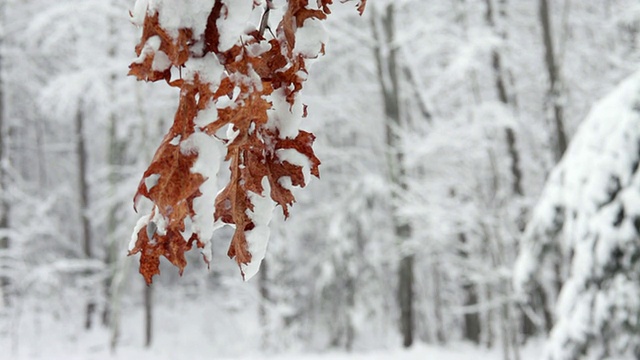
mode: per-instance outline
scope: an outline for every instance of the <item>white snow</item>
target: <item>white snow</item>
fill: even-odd
[[[302,171],[304,176],[305,185],[308,185],[311,179],[311,164],[308,157],[294,149],[279,149],[276,151],[276,155],[280,161],[289,163],[293,165],[297,165],[302,167]],[[289,183],[291,180],[289,177]]]
[[[409,350],[386,350],[355,352],[349,353],[334,351],[322,353],[296,353],[274,354],[263,354],[252,352],[248,355],[228,356],[215,356],[214,359],[223,360],[492,360],[501,359],[502,355],[495,351],[475,348],[467,344],[456,344],[450,348],[446,348],[429,345],[419,345]],[[128,360],[132,359],[141,360],[171,360],[178,359],[201,360],[209,360],[213,358],[209,355],[197,352],[192,348],[169,348],[165,346],[165,350],[152,349],[146,350],[140,348],[128,347],[120,350],[114,355],[110,355],[107,351],[99,352],[87,350],[83,353],[67,354],[48,354],[46,360]],[[531,346],[527,346],[527,352],[520,360],[537,360],[536,349]],[[35,357],[23,356],[13,357],[9,356],[4,357],[0,354],[0,360],[17,360],[42,359],[42,357]],[[199,349],[202,346],[194,346]]]
[[[207,104],[207,107],[199,111],[194,121],[195,125],[201,128],[203,128],[217,120],[218,112],[216,107],[213,101],[212,101]]]
[[[182,237],[185,241],[189,241],[189,240],[194,232],[193,229],[193,222],[191,217],[189,216],[188,216],[184,218],[184,222],[183,222],[185,230],[180,232]]]
[[[149,222],[154,224],[153,230],[151,234],[156,233],[160,236],[166,235],[167,219],[162,215],[157,206],[154,206],[154,215]],[[151,242],[153,242],[152,236],[149,236]],[[151,228],[147,227],[148,231]]]
[[[131,237],[131,239],[128,246],[128,251],[132,251],[135,247],[138,238],[138,234],[141,229],[147,225],[151,217],[151,214],[147,214],[140,217],[137,222],[133,230]]]
[[[302,120],[303,110],[303,106],[301,102],[296,100],[293,106],[292,106],[287,102],[285,92],[283,88],[275,89],[272,94],[266,97],[266,100],[272,102],[272,108],[267,111],[268,117],[267,127],[273,131],[278,130],[280,138],[294,138],[298,135],[300,124]]]
[[[535,281],[542,283],[554,266],[549,261],[558,262],[565,282],[559,295],[555,311],[557,317],[545,354],[546,359],[570,359],[580,353],[586,352],[585,358],[596,358],[605,347],[610,354],[620,355],[640,345],[637,338],[625,331],[627,318],[622,314],[639,312],[638,300],[640,293],[630,258],[637,247],[637,233],[632,220],[640,215],[640,172],[637,168],[640,148],[640,72],[630,77],[606,97],[597,103],[578,130],[562,160],[551,174],[525,234],[523,248],[516,263],[515,281],[516,289],[523,299],[530,284]],[[619,348],[613,345],[606,334],[594,334],[594,329],[604,329],[615,332]]]
[[[224,67],[219,62],[217,58],[214,54],[209,53],[201,58],[190,58],[184,65],[182,76],[186,81],[194,81],[196,74],[197,74],[201,82],[209,83],[212,91],[215,91],[220,83],[224,71]]]
[[[261,42],[248,44],[246,47],[247,54],[252,57],[257,57],[270,50],[271,50],[272,45],[268,42],[269,41],[263,40]]]
[[[172,36],[177,36],[178,30],[183,28],[192,29],[194,38],[198,38],[204,32],[209,14],[214,3],[214,0],[203,0],[195,1],[189,0],[185,1],[175,0],[137,0],[132,13],[133,14],[132,21],[139,26],[144,18],[143,12],[150,14],[158,13],[160,25]]]
[[[270,235],[270,231],[269,224],[272,218],[273,212],[276,205],[270,196],[270,184],[266,175],[262,180],[263,194],[256,194],[252,192],[248,192],[249,199],[253,205],[253,211],[247,209],[247,214],[255,226],[252,230],[245,232],[248,249],[252,257],[251,261],[247,264],[240,264],[244,280],[247,281],[253,277],[258,271],[261,263],[265,256]]]
[[[149,191],[157,184],[160,177],[160,174],[151,174],[144,179],[145,186],[147,190],[148,191]]]
[[[176,146],[180,144],[181,136],[182,135],[178,135],[176,136],[168,143],[174,146]]]
[[[131,11],[131,22],[138,26],[142,26],[147,12],[149,0],[136,0],[134,7]]]
[[[170,68],[172,64],[171,65],[171,61],[167,55],[167,54],[162,51],[159,50],[155,52],[155,53],[152,64],[152,70],[157,71],[164,71]]]
[[[125,305],[122,318],[120,345],[114,354],[109,351],[109,330],[100,327],[70,336],[67,328],[61,329],[44,317],[38,322],[40,336],[29,337],[30,333],[25,332],[37,314],[24,314],[21,327],[17,328],[16,340],[19,344],[13,347],[9,338],[0,337],[0,360],[179,360],[183,359],[198,360],[398,360],[494,360],[503,358],[500,349],[487,349],[460,342],[449,343],[446,347],[420,343],[407,350],[398,348],[382,349],[359,349],[349,353],[336,350],[318,352],[299,346],[295,350],[284,353],[259,351],[261,330],[257,314],[253,311],[241,312],[230,310],[223,297],[212,297],[200,296],[195,298],[179,293],[173,298],[167,298],[167,290],[157,287],[155,292],[157,296],[154,311],[154,336],[151,348],[145,349],[142,344],[144,336],[143,325],[144,313],[141,308],[132,309]],[[539,340],[533,339],[523,347],[521,360],[539,360]],[[239,302],[243,305],[251,303],[253,289],[243,284],[233,301]]]
[[[200,240],[204,245],[203,254],[207,260],[211,260],[211,240],[213,233],[220,225],[214,222],[215,198],[218,192],[217,182],[217,175],[219,171],[224,153],[224,146],[219,140],[214,137],[201,132],[196,132],[181,143],[181,150],[190,151],[195,151],[198,155],[197,159],[191,169],[192,172],[200,174],[206,179],[199,189],[202,195],[196,197],[193,201],[193,206],[194,214],[192,218],[191,231],[199,236]]]
[[[217,24],[220,36],[219,49],[224,52],[228,50],[240,41],[242,35],[247,27],[248,23],[252,17],[253,7],[253,1],[222,0],[225,5],[226,11],[226,17],[222,17],[217,20]]]
[[[153,55],[159,50],[161,43],[161,38],[156,35],[148,38],[144,45],[142,50],[140,54],[133,62],[139,64],[143,63],[147,56]]]
[[[309,18],[304,21],[303,26],[297,29],[296,34],[296,41],[294,49],[294,53],[302,55],[307,58],[316,58],[319,54],[323,45],[326,44],[328,37],[323,22],[317,19]]]

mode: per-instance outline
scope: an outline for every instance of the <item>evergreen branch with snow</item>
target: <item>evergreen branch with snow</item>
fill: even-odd
[[[540,287],[546,290],[549,301],[555,301],[555,319],[549,337],[544,358],[551,360],[622,358],[637,359],[640,354],[640,340],[637,333],[640,325],[640,172],[640,73],[636,73],[624,82],[614,91],[595,105],[575,136],[564,157],[552,173],[528,227],[516,266],[515,287],[522,296]]]

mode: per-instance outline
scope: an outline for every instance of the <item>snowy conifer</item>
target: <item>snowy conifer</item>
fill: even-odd
[[[516,267],[516,287],[523,293],[540,285],[553,296],[554,288],[559,288],[555,309],[555,319],[544,354],[544,359],[637,359],[640,355],[639,321],[640,317],[640,154],[640,72],[631,77],[594,106],[576,134],[565,156],[552,173],[525,234],[525,238]]]

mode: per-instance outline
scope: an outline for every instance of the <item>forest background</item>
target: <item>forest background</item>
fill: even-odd
[[[274,215],[268,253],[257,276],[245,284],[234,263],[225,257],[231,230],[214,234],[214,258],[210,271],[193,250],[183,277],[165,263],[149,288],[137,273],[136,259],[124,256],[136,220],[131,201],[140,178],[173,118],[179,94],[162,84],[145,84],[126,76],[141,31],[129,21],[130,0],[0,0],[0,275],[2,300],[0,308],[0,347],[19,357],[45,356],[49,353],[104,353],[145,346],[166,351],[187,348],[224,356],[261,352],[392,349],[418,342],[447,348],[463,341],[517,360],[522,346],[532,339],[545,339],[557,321],[556,300],[566,276],[560,268],[551,269],[557,276],[525,295],[513,288],[515,259],[527,257],[523,236],[545,184],[594,104],[636,71],[640,52],[640,4],[634,1],[509,0],[371,1],[362,18],[348,5],[336,4],[326,24],[329,39],[325,55],[313,65],[302,96],[310,111],[302,126],[316,134],[315,150],[322,162],[321,179],[296,192],[297,201],[287,221]]]

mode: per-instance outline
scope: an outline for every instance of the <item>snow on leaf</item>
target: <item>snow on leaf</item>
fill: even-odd
[[[164,256],[182,271],[186,265],[184,254],[195,243],[199,248],[210,249],[210,239],[200,238],[199,231],[186,231],[185,223],[192,224],[195,229],[207,229],[207,235],[220,223],[235,225],[235,231],[227,254],[236,260],[244,277],[255,274],[265,252],[269,220],[274,207],[280,205],[286,217],[295,199],[290,186],[306,186],[305,170],[318,177],[320,162],[312,150],[314,135],[299,130],[299,122],[306,114],[306,107],[299,103],[297,95],[307,77],[307,59],[314,58],[325,51],[321,36],[315,33],[322,29],[314,25],[312,46],[306,46],[303,53],[294,53],[297,29],[303,28],[307,19],[324,20],[329,12],[330,0],[319,0],[317,9],[310,7],[308,0],[290,0],[275,31],[276,38],[267,40],[254,23],[255,30],[240,30],[244,17],[261,8],[257,2],[250,0],[246,3],[215,0],[208,15],[202,13],[202,4],[192,4],[172,14],[166,13],[174,7],[156,4],[148,8],[144,19],[142,38],[136,49],[138,57],[130,66],[130,74],[144,81],[165,80],[171,86],[180,88],[180,102],[171,127],[143,176],[134,199],[134,206],[142,195],[155,204],[150,214],[143,216],[135,229],[130,254],[141,253],[140,270],[148,284],[159,271],[159,257]],[[200,152],[216,150],[211,141],[218,141],[227,148],[224,160],[228,161],[231,174],[228,184],[215,196],[211,177],[217,177],[218,169],[204,171]],[[290,162],[279,158],[277,150],[292,150],[306,160]],[[184,69],[184,77],[170,81],[172,68]],[[219,134],[224,126],[229,130],[227,139]],[[194,133],[207,141],[192,142]],[[214,199],[207,210],[202,199]],[[358,11],[363,11],[365,1],[360,1]],[[197,198],[199,213],[195,213],[194,202]],[[212,214],[212,218],[204,219],[202,214]],[[212,166],[219,166],[220,161],[212,161]],[[190,24],[184,28],[175,24]],[[206,144],[201,148],[194,143]]]
[[[136,47],[136,54],[140,57],[144,50],[146,45],[149,40],[153,41],[154,37],[159,37],[161,41],[156,51],[161,52],[168,58],[173,66],[181,66],[188,60],[189,54],[187,42],[191,39],[191,30],[187,29],[180,30],[177,39],[173,39],[158,23],[158,13],[153,16],[147,15],[144,22],[142,37],[140,42]],[[142,62],[135,62],[130,65],[129,75],[135,75],[138,80],[155,81],[164,79],[168,81],[171,75],[170,68],[165,69],[161,71],[154,69],[153,64],[156,53],[153,51],[144,55]]]

